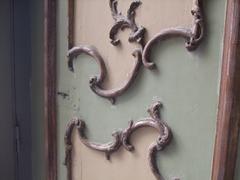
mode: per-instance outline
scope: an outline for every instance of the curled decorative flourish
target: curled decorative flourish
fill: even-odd
[[[142,56],[142,59],[144,66],[150,69],[154,67],[155,63],[150,60],[150,53],[153,46],[156,43],[172,37],[181,37],[185,39],[186,40],[185,47],[190,51],[194,50],[198,47],[200,43],[203,38],[204,33],[204,29],[202,1],[200,0],[195,0],[194,3],[193,7],[191,11],[192,15],[193,15],[194,19],[193,25],[191,29],[181,28],[172,28],[163,30],[148,41],[144,48]]]
[[[150,68],[150,69],[155,67],[155,63],[149,60],[151,59],[149,58],[151,50],[155,43],[161,41],[171,38],[176,37],[181,37],[185,39],[186,41],[185,46],[187,49],[190,48],[190,43],[191,35],[192,33],[190,29],[180,28],[171,28],[163,30],[161,32],[156,35],[150,40],[147,43],[143,51],[142,58],[143,63],[146,68]]]
[[[83,144],[89,148],[98,151],[105,153],[108,160],[110,159],[111,154],[119,150],[122,145],[126,150],[130,151],[134,151],[134,146],[130,142],[130,138],[133,132],[134,132],[140,128],[147,127],[151,127],[155,129],[160,133],[156,141],[157,142],[152,143],[149,148],[148,159],[150,168],[157,180],[161,180],[163,179],[157,166],[156,155],[158,151],[162,151],[170,142],[172,138],[172,134],[170,129],[164,121],[160,117],[160,111],[161,103],[156,101],[148,110],[149,115],[150,113],[150,117],[134,122],[135,121],[130,121],[129,127],[127,129],[113,133],[114,141],[104,144],[99,144],[91,142],[88,140],[84,132],[86,127],[84,121],[77,118],[72,120],[68,125],[65,136],[65,147],[66,147],[65,151],[66,155],[65,160],[65,165],[67,166],[68,174],[68,180],[72,180],[71,177],[71,169],[72,159],[71,154],[73,145],[71,140],[73,129],[76,128],[80,139]]]
[[[106,67],[104,61],[102,57],[95,47],[94,46],[82,45],[81,45],[77,47],[74,47],[68,51],[68,67],[70,71],[74,72],[74,68],[73,63],[74,58],[75,58],[81,54],[86,54],[90,56],[95,60],[96,60],[100,68],[100,72],[99,76],[94,76],[96,77],[91,78],[90,83],[90,85],[94,78],[95,83],[99,84],[102,83],[106,75]]]
[[[129,10],[128,8],[127,16],[124,16],[120,11],[119,13],[117,7],[118,1],[116,0],[110,0],[109,3],[111,9],[113,20],[114,18],[115,22],[113,26],[110,31],[109,36],[113,45],[116,46],[120,43],[120,39],[116,39],[116,35],[120,29],[129,28],[132,30],[132,31],[129,37],[129,42],[136,42],[143,46],[144,46],[144,40],[145,28],[141,26],[137,26],[135,20],[135,10],[141,5],[141,1],[139,0],[134,0],[131,4]]]
[[[118,0],[109,0],[109,3],[113,19],[116,21],[111,29],[109,36],[113,45],[117,46],[121,41],[115,37],[120,29],[128,28],[132,31],[129,38],[129,42],[136,42],[141,45],[141,50],[138,49],[133,52],[133,56],[137,59],[128,79],[125,81],[123,83],[120,87],[108,90],[104,89],[102,85],[103,82],[107,73],[106,68],[104,61],[102,57],[95,47],[91,46],[83,45],[70,49],[68,53],[69,57],[68,64],[69,69],[72,71],[74,70],[73,65],[73,59],[82,53],[87,54],[92,57],[96,60],[100,68],[100,72],[99,76],[92,77],[90,80],[90,87],[94,93],[102,97],[109,99],[113,103],[115,103],[116,98],[124,93],[130,86],[137,75],[142,64],[148,68],[153,68],[156,64],[150,60],[150,54],[151,50],[155,43],[173,37],[180,37],[184,38],[186,42],[185,47],[190,51],[191,51],[197,48],[203,38],[204,33],[203,10],[202,4],[202,0],[194,0],[194,4],[191,12],[194,19],[193,25],[191,29],[185,28],[172,28],[166,29],[157,34],[146,43],[145,46],[144,38],[146,30],[143,26],[137,26],[135,19],[136,10],[141,4],[141,0],[135,0],[131,3],[126,16],[122,15],[122,13],[118,11]],[[71,21],[74,17],[70,17]]]
[[[126,91],[132,83],[137,75],[141,66],[141,50],[139,49],[135,50],[132,55],[136,58],[136,61],[133,69],[129,76],[129,77],[120,87],[108,90],[106,90],[102,88],[102,84],[105,78],[107,73],[106,68],[104,61],[102,57],[94,46],[80,45],[81,46],[71,48],[68,53],[68,66],[71,71],[74,71],[73,60],[78,56],[83,53],[88,55],[94,58],[97,62],[100,68],[100,74],[97,76],[92,77],[89,82],[91,88],[93,92],[100,96],[108,99],[113,103],[115,103],[115,99]]]

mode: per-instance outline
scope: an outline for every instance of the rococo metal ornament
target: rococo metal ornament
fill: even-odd
[[[105,144],[94,143],[89,141],[85,134],[86,125],[84,121],[77,118],[75,118],[68,124],[67,129],[65,135],[65,163],[63,163],[67,166],[68,176],[68,180],[72,180],[72,147],[73,149],[72,137],[73,129],[76,128],[80,139],[82,143],[89,148],[98,151],[105,153],[107,159],[110,159],[111,154],[119,150],[119,148],[123,146],[127,151],[134,151],[134,146],[130,143],[130,138],[133,132],[134,132],[140,128],[147,127],[152,127],[158,131],[159,135],[156,141],[152,143],[149,147],[148,154],[148,160],[150,168],[157,180],[162,180],[164,179],[161,174],[158,168],[156,156],[158,151],[162,151],[170,142],[172,138],[171,130],[166,123],[166,122],[161,119],[160,113],[160,109],[162,105],[160,102],[155,102],[148,110],[150,117],[144,118],[137,121],[130,121],[129,126],[125,130],[114,132],[112,135],[114,139],[113,141]]]
[[[133,0],[125,17],[118,9],[118,0],[109,0],[109,4],[114,23],[109,32],[110,43],[114,46],[118,46],[122,42],[116,37],[120,30],[127,28],[131,30],[128,40],[131,43],[137,43],[140,48],[134,50],[132,54],[135,58],[135,64],[128,79],[124,81],[120,87],[112,89],[103,89],[103,83],[106,77],[107,72],[105,63],[103,58],[96,48],[92,45],[80,45],[74,46],[73,40],[74,14],[74,0],[69,0],[69,40],[68,63],[68,67],[70,71],[74,71],[74,65],[73,61],[81,54],[86,54],[92,57],[97,63],[100,69],[99,75],[92,77],[89,82],[91,90],[97,95],[108,99],[113,103],[115,103],[116,98],[123,94],[131,85],[138,74],[141,67],[145,67],[152,70],[155,66],[155,63],[151,61],[150,55],[152,47],[157,43],[169,38],[180,37],[185,40],[185,46],[187,50],[192,51],[198,47],[204,35],[204,25],[202,0],[194,0],[194,4],[191,13],[194,19],[192,28],[171,28],[162,30],[147,42],[145,42],[145,33],[148,31],[142,26],[138,25],[135,21],[136,10],[142,4],[140,0]],[[133,151],[135,147],[131,144],[130,139],[132,133],[140,128],[147,127],[151,127],[157,130],[159,134],[158,139],[150,145],[148,153],[148,160],[150,168],[157,180],[165,180],[158,169],[156,156],[157,152],[163,150],[170,142],[172,138],[171,130],[165,122],[160,118],[160,111],[161,103],[156,101],[148,110],[150,117],[141,119],[137,121],[130,121],[129,127],[124,130],[113,133],[113,141],[105,144],[98,144],[89,141],[84,132],[85,132],[86,124],[82,119],[75,118],[68,124],[65,136],[65,165],[67,166],[68,176],[68,180],[72,180],[72,150],[73,146],[72,139],[72,134],[75,127],[81,141],[86,146],[91,149],[105,153],[107,159],[110,159],[111,154],[119,150],[120,147],[124,147],[128,151]],[[174,180],[179,180],[179,178],[174,178]]]
[[[130,5],[130,7],[127,12],[127,16],[125,16],[120,12],[118,10],[118,0],[109,0],[110,7],[112,16],[114,20],[114,24],[110,30],[109,35],[111,42],[114,46],[118,46],[120,43],[120,39],[116,38],[118,31],[128,27],[131,31],[129,38],[129,43],[134,42],[139,44],[140,48],[136,49],[132,54],[136,58],[134,67],[128,79],[124,81],[120,87],[108,90],[109,89],[103,89],[103,82],[106,76],[106,66],[104,61],[102,57],[96,48],[92,45],[81,45],[73,46],[73,25],[74,27],[73,18],[74,14],[73,9],[74,9],[72,0],[69,0],[69,41],[68,62],[68,66],[71,71],[74,71],[73,64],[73,60],[81,54],[84,53],[94,58],[97,62],[99,66],[100,70],[100,75],[92,77],[89,83],[91,88],[94,93],[104,98],[108,99],[113,103],[115,103],[116,98],[123,94],[130,86],[135,79],[138,74],[139,70],[142,65],[147,68],[151,69],[155,67],[154,61],[153,63],[150,58],[151,50],[154,44],[158,43],[166,39],[176,37],[180,37],[184,38],[186,42],[185,46],[189,51],[193,51],[198,47],[200,43],[203,38],[204,32],[204,26],[203,11],[202,0],[194,0],[194,4],[191,13],[194,19],[193,23],[192,28],[172,28],[166,29],[161,31],[152,38],[147,42],[145,44],[145,33],[147,30],[142,26],[137,25],[135,21],[135,17],[137,8],[142,4],[140,0],[134,0]]]

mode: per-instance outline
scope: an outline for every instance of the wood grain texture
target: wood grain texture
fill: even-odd
[[[44,102],[45,108],[44,106],[45,120],[45,148],[46,166],[45,164],[46,170],[46,180],[56,180],[57,178],[57,136],[56,113],[56,0],[44,0],[44,11]]]
[[[68,19],[69,17],[68,22],[68,49],[71,49],[74,45],[74,4],[75,4],[73,0],[68,0]]]
[[[217,126],[214,155],[212,176],[212,180],[230,180],[234,179],[234,174],[236,163],[239,130],[240,108],[240,58],[240,30],[239,32],[240,24],[240,0],[228,0],[225,27],[224,47],[221,78],[221,84],[219,104]]]

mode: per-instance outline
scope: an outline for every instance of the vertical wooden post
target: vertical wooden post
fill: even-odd
[[[44,84],[45,96],[45,105],[44,109],[45,113],[45,141],[46,163],[46,170],[47,180],[57,180],[57,135],[56,112],[56,0],[45,0],[44,9],[44,72],[45,80]]]
[[[219,104],[215,145],[214,155],[212,176],[212,180],[234,180],[238,144],[240,113],[240,30],[240,0],[227,0],[227,10],[225,28],[224,47],[222,67],[221,80],[221,84]]]

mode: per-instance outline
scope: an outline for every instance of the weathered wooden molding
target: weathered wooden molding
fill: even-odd
[[[116,38],[117,33],[124,28],[128,28],[132,31],[129,37],[129,42],[134,42],[140,45],[141,49],[137,49],[132,53],[137,59],[134,67],[131,72],[129,77],[120,87],[108,90],[102,88],[106,73],[106,69],[104,61],[102,57],[97,50],[97,49],[92,46],[78,45],[71,47],[73,43],[73,25],[74,27],[73,18],[74,12],[69,12],[69,44],[71,48],[68,53],[69,60],[68,63],[70,70],[73,70],[73,58],[75,58],[82,53],[86,53],[95,59],[100,67],[101,73],[99,77],[96,76],[90,80],[90,87],[94,93],[102,97],[109,99],[113,103],[115,102],[116,98],[122,95],[130,86],[139,72],[139,69],[142,64],[147,68],[152,68],[156,65],[151,61],[150,56],[152,47],[158,42],[169,38],[176,37],[180,37],[184,38],[186,42],[185,45],[188,50],[191,51],[196,49],[200,43],[203,37],[204,33],[204,24],[202,2],[201,0],[194,0],[194,4],[191,12],[194,19],[193,25],[191,29],[185,28],[172,28],[166,29],[162,31],[156,35],[145,44],[145,33],[147,30],[142,26],[138,26],[135,21],[135,17],[137,8],[142,4],[140,0],[134,0],[131,4],[126,16],[119,12],[117,7],[118,0],[109,0],[109,3],[112,16],[115,22],[113,26],[110,31],[109,36],[111,42],[114,46],[118,46],[120,42],[120,39]],[[74,5],[73,0],[69,0],[69,11],[73,11]],[[141,64],[140,59],[142,62]]]
[[[44,126],[44,134],[45,132],[44,140],[45,160],[44,166],[44,170],[46,174],[45,179],[50,180],[57,180],[57,131],[56,126],[57,122],[56,103],[56,83],[56,50],[57,40],[55,35],[57,31],[56,26],[57,22],[56,21],[56,15],[57,9],[56,5],[58,0],[44,0],[44,122],[43,120]]]
[[[164,150],[165,147],[171,142],[172,136],[171,130],[166,123],[166,122],[161,119],[160,114],[160,109],[162,105],[160,102],[155,102],[148,110],[150,117],[144,118],[135,122],[136,121],[130,121],[129,126],[124,130],[115,132],[111,135],[114,137],[113,141],[105,144],[94,143],[89,141],[85,134],[86,125],[84,121],[77,118],[75,118],[71,121],[69,123],[66,130],[65,137],[65,164],[67,168],[68,174],[68,180],[72,180],[72,150],[73,146],[72,139],[72,133],[74,128],[77,128],[77,132],[82,143],[89,148],[98,151],[105,153],[107,159],[109,160],[112,153],[117,152],[122,145],[127,151],[134,151],[134,146],[130,143],[130,138],[133,132],[134,132],[140,128],[148,127],[152,127],[158,131],[159,135],[156,141],[151,144],[148,151],[148,160],[150,168],[157,180],[162,180],[163,178],[158,168],[157,163],[156,154],[160,151]]]
[[[227,3],[226,19],[225,24],[224,44],[222,62],[221,82],[220,89],[217,123],[216,126],[216,137],[215,142],[213,162],[212,171],[212,180],[231,180],[236,179],[237,157],[239,156],[238,151],[239,144],[240,122],[240,55],[240,0],[228,0]]]

